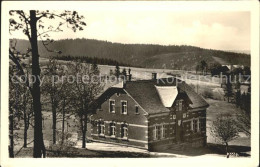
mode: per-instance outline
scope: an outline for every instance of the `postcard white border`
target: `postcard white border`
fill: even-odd
[[[131,166],[201,166],[240,166],[258,166],[259,160],[259,93],[259,5],[258,1],[218,1],[179,1],[175,2],[171,1],[98,1],[37,1],[39,2],[28,1],[24,2],[20,1],[2,1],[1,38],[1,110],[1,165],[6,166],[57,166],[122,166],[126,167]],[[128,10],[132,11],[139,10],[145,11],[148,10],[152,10],[193,11],[251,11],[251,54],[252,84],[252,117],[251,158],[232,158],[228,159],[224,158],[211,156],[207,157],[173,158],[91,158],[50,158],[44,159],[20,158],[12,159],[8,158],[8,76],[8,43],[9,35],[8,26],[9,22],[8,20],[9,10],[20,9],[26,10],[33,9],[37,9],[42,10],[46,9],[51,10],[60,10],[64,9],[73,10],[109,10],[117,9],[121,6],[121,10]]]

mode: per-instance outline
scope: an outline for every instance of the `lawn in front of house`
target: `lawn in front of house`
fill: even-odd
[[[235,104],[229,103],[227,101],[223,101],[211,99],[206,99],[206,100],[210,106],[209,107],[207,110],[207,143],[220,143],[211,135],[210,130],[212,122],[213,121],[221,114],[229,114],[235,117],[235,116],[239,111],[240,109],[235,106]],[[239,135],[239,137],[229,143],[230,145],[245,146],[250,147],[251,145],[250,141],[250,137],[246,136],[244,133],[240,132]]]

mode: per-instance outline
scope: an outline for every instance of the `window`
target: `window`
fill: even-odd
[[[121,132],[122,136],[121,134],[122,138],[127,139],[128,135],[128,128],[126,124],[122,124],[121,128]]]
[[[202,131],[201,128],[202,130],[201,122],[199,118],[198,121],[198,131]]]
[[[153,134],[154,140],[158,140],[159,138],[160,131],[160,127],[159,126],[155,126],[153,132]]]
[[[183,118],[186,118],[186,113],[183,113]]]
[[[115,100],[109,100],[109,109],[110,113],[115,113]]]
[[[114,136],[115,138],[115,132],[116,132],[115,128],[116,130],[115,122],[111,122],[113,123],[110,123],[110,136]]]
[[[182,100],[179,100],[178,103],[178,111],[182,111],[182,107],[183,103],[182,105]]]
[[[166,136],[166,125],[162,125],[161,128],[161,138],[165,138]]]
[[[103,135],[104,135],[105,129],[105,124],[103,122],[101,125],[101,130],[100,134]]]
[[[176,115],[174,113],[172,116],[173,119],[176,119]]]
[[[127,101],[121,101],[122,113],[123,114],[127,114]]]
[[[193,130],[195,133],[198,132],[198,121],[199,120],[195,119],[193,121]]]
[[[104,135],[105,126],[103,121],[100,120],[97,124],[97,130],[99,135]]]
[[[139,107],[137,106],[135,106],[135,114],[139,114]]]

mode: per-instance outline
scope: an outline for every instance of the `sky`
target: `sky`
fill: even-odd
[[[78,11],[80,15],[83,15],[87,24],[83,31],[74,33],[64,27],[62,32],[50,34],[53,39],[80,38],[96,39],[122,43],[158,44],[165,45],[190,45],[205,48],[224,50],[250,50],[250,12],[242,11],[226,11],[222,12],[212,11],[192,11],[172,11],[168,10],[164,11],[150,11],[112,10],[90,10],[86,11]],[[26,38],[22,34],[15,33],[11,36],[21,38]],[[54,25],[58,23],[57,21],[50,22],[49,20],[44,20],[45,24],[50,24]]]

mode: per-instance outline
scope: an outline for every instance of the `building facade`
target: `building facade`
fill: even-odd
[[[204,99],[194,92],[186,83],[174,78],[157,79],[153,76],[153,80],[126,81],[108,89],[96,100],[96,108],[95,112],[91,117],[92,126],[91,131],[92,140],[103,142],[141,148],[155,151],[170,148],[179,147],[180,145],[201,146],[205,145],[206,141],[206,110],[208,106]]]

